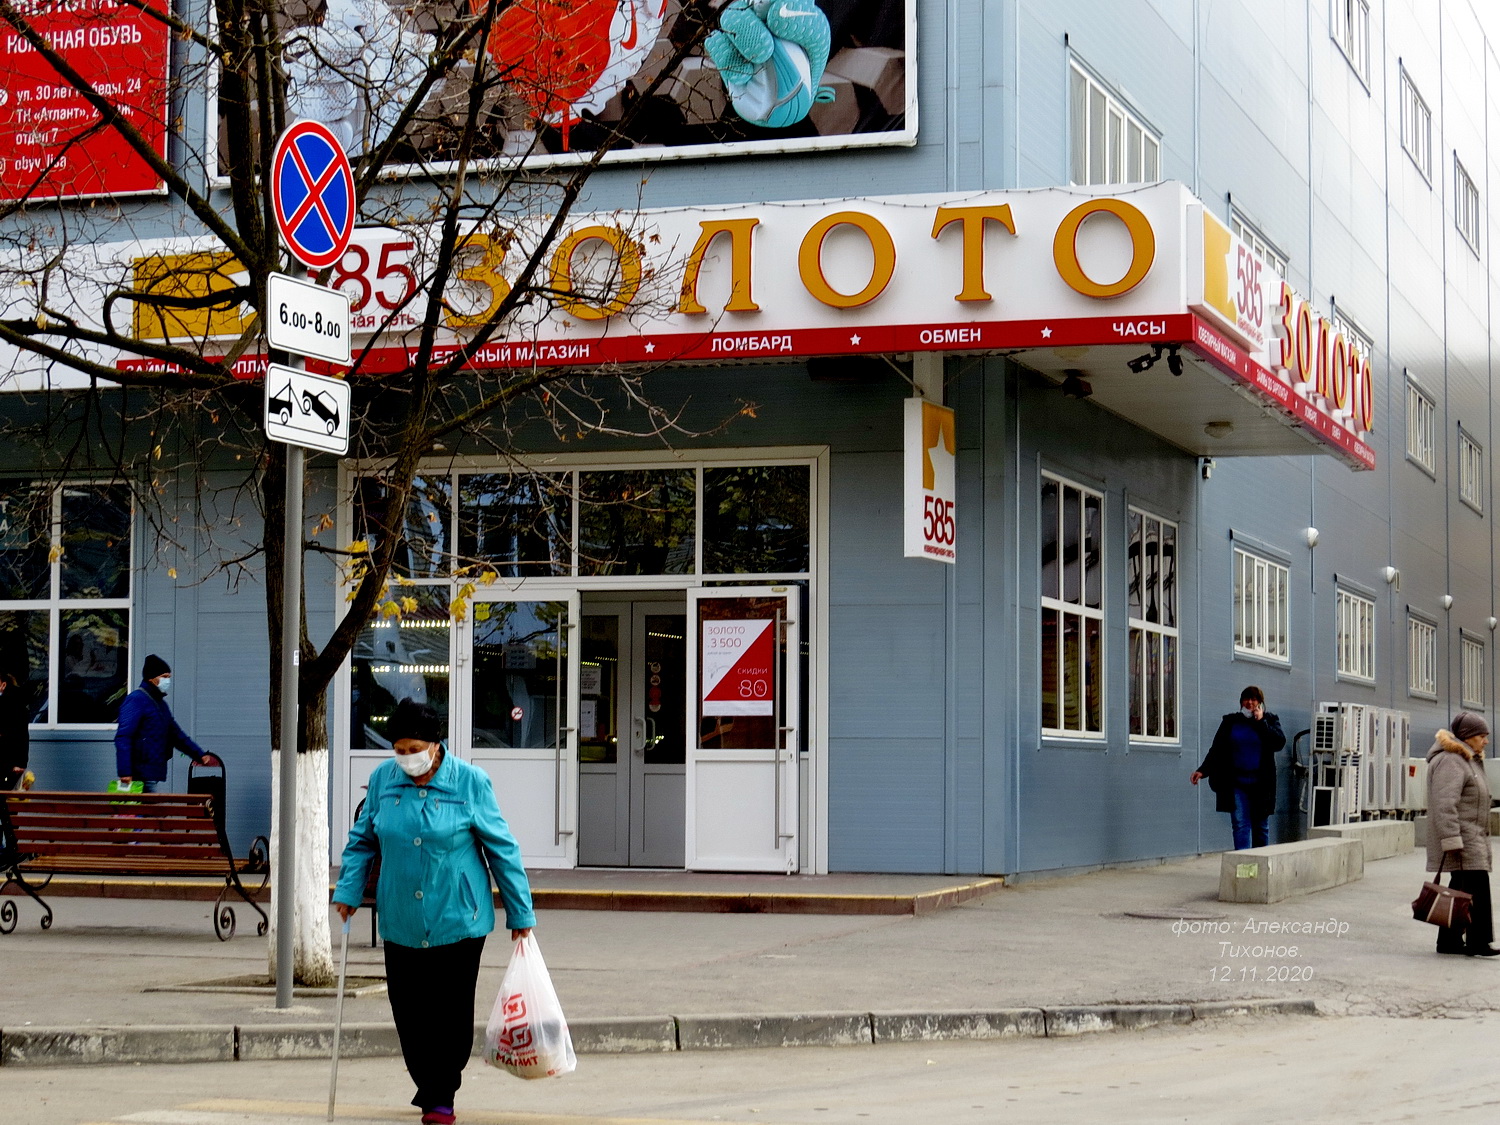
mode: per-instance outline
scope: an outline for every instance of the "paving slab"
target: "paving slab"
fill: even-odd
[[[1433,928],[1412,921],[1408,905],[1424,879],[1422,852],[1413,852],[1369,865],[1363,880],[1273,905],[1218,903],[1219,856],[1023,883],[929,915],[716,914],[541,910],[537,932],[562,1003],[571,1021],[647,1021],[611,1034],[655,1051],[665,1042],[662,1020],[735,1016],[786,1018],[831,1013],[893,1014],[910,1022],[916,1036],[979,1023],[974,1014],[1157,1005],[1197,1017],[1263,1000],[1313,1003],[1324,1014],[1457,1016],[1500,1010],[1500,960],[1438,957]],[[149,992],[145,989],[265,972],[269,940],[244,933],[225,944],[212,938],[208,903],[80,898],[60,913],[51,932],[39,931],[35,906],[22,901],[19,927],[0,941],[7,985],[0,993],[0,1046],[42,1028],[81,1032],[138,1027],[234,1028],[274,1040],[276,1026],[331,1027],[333,997],[298,998],[287,1012],[254,995]],[[499,986],[510,942],[492,937],[480,965],[481,1011]],[[377,995],[346,999],[345,1020],[356,1025],[389,1024],[389,1001]],[[382,951],[351,943],[349,974],[378,978],[383,972]]]

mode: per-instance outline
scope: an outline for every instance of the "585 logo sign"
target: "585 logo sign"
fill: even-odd
[[[953,410],[915,397],[905,402],[904,541],[906,557],[928,558],[950,563],[956,562],[955,492],[956,488],[956,424]]]

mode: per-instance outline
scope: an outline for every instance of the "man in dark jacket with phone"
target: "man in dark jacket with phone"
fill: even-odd
[[[1241,710],[1224,716],[1204,760],[1189,779],[1194,786],[1205,777],[1216,796],[1216,811],[1230,813],[1235,850],[1268,845],[1268,821],[1276,806],[1276,771],[1274,755],[1287,743],[1277,716],[1265,710],[1262,689],[1252,685],[1241,691]]]
[[[121,783],[128,784],[134,780],[142,780],[144,792],[155,792],[167,775],[167,765],[174,748],[206,766],[213,764],[213,758],[186,734],[176,722],[165,700],[170,687],[171,671],[167,663],[154,653],[145,658],[142,684],[127,696],[121,706],[115,738],[118,777]]]

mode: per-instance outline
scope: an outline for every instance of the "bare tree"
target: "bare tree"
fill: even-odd
[[[586,182],[607,154],[628,141],[674,69],[710,32],[715,0],[648,4],[660,26],[646,46],[611,38],[589,5],[537,0],[425,0],[408,7],[377,0],[216,0],[211,7],[142,0],[97,0],[171,39],[177,60],[163,92],[167,143],[150,126],[150,112],[82,70],[24,0],[0,0],[0,21],[89,108],[94,124],[37,167],[18,196],[0,207],[0,339],[74,391],[40,398],[28,431],[44,445],[49,472],[114,463],[163,541],[171,541],[182,500],[167,496],[174,443],[187,464],[210,460],[237,467],[258,501],[264,542],[221,545],[215,568],[264,573],[271,668],[279,667],[282,594],[289,555],[311,547],[337,559],[349,584],[344,611],[325,640],[300,637],[301,788],[324,813],[304,822],[302,852],[318,858],[326,831],[327,688],[370,620],[406,608],[392,578],[421,461],[460,435],[509,454],[514,420],[544,418],[568,436],[606,429],[670,435],[679,421],[644,395],[638,374],[531,366],[483,370],[482,349],[562,304],[611,311],[630,248],[584,255],[564,288],[550,266]],[[260,386],[242,379],[247,359],[264,354],[267,276],[291,264],[279,241],[267,180],[275,138],[299,116],[321,119],[340,135],[353,160],[361,225],[378,230],[354,255],[318,276],[353,291],[366,340],[346,374],[355,394],[354,454],[378,466],[361,516],[367,536],[343,545],[282,541],[286,448],[262,438]],[[106,133],[163,186],[166,198],[93,204],[55,203],[56,182]],[[295,976],[308,985],[332,980],[324,867],[315,861],[299,872]],[[114,260],[99,247],[124,237],[171,237],[164,250],[147,238],[133,261]],[[185,124],[216,88],[218,123]],[[271,731],[278,731],[279,682],[269,676]],[[194,501],[219,513],[240,500],[214,495]],[[611,408],[623,400],[637,406],[626,425]],[[462,613],[471,585],[460,587],[453,612]],[[474,583],[492,576],[476,565]]]

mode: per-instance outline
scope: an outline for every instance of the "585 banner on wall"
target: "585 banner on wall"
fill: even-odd
[[[914,62],[916,0],[724,0],[714,5],[715,26],[704,42],[673,65],[678,46],[696,33],[676,0],[514,0],[500,8],[484,45],[487,72],[467,63],[436,85],[395,148],[391,165],[439,172],[463,144],[473,82],[484,84],[480,134],[472,159],[583,159],[604,145],[623,120],[630,119],[608,160],[636,160],[753,151],[774,152],[916,142],[916,108]],[[441,35],[487,11],[486,0],[273,0],[289,43],[286,59],[291,116],[320,120],[334,130],[353,160],[389,138]],[[233,141],[221,135],[221,167]]]
[[[910,398],[904,404],[904,556],[956,563],[956,426],[954,410],[919,398]]]
[[[163,16],[166,0],[26,0],[16,3],[17,22],[0,21],[0,199],[59,198],[150,193],[162,190],[163,182],[114,127],[102,127],[102,115],[37,49],[38,38],[116,109],[125,123],[133,127],[159,156],[165,157],[169,36]]]

